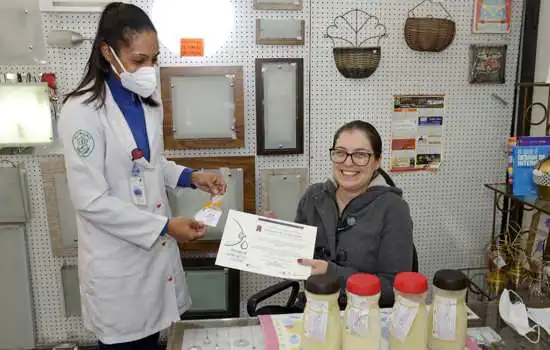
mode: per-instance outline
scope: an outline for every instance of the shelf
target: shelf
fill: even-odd
[[[540,199],[536,196],[517,196],[512,194],[512,187],[513,186],[501,183],[499,184],[485,184],[484,186],[489,189],[501,195],[519,202],[527,206],[535,209],[546,214],[550,215],[550,201],[545,201]]]

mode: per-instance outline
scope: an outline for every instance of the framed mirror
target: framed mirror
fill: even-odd
[[[302,10],[303,6],[303,0],[254,0],[254,8],[257,10],[281,10],[298,11]]]
[[[256,74],[257,150],[257,155],[294,154],[302,154],[304,150],[304,144],[303,77],[303,58],[276,58],[274,59],[256,59]]]
[[[178,164],[195,169],[212,169],[229,168],[230,170],[241,169],[242,173],[242,181],[243,185],[242,198],[242,203],[243,211],[256,214],[256,190],[255,167],[255,156],[230,156],[228,157],[217,157],[169,158]],[[213,241],[201,240],[185,244],[180,244],[180,250],[188,252],[217,252],[219,244],[219,239]],[[200,207],[206,202],[200,202]],[[223,229],[222,225],[219,229]]]
[[[80,290],[78,276],[78,267],[75,265],[64,265],[61,269],[61,276],[63,295],[65,316],[81,316],[81,309]]]
[[[305,21],[297,19],[256,19],[256,43],[262,45],[304,45],[305,27]]]
[[[187,283],[192,300],[192,305],[190,309],[182,315],[182,320],[195,319],[208,319],[231,318],[239,316],[240,300],[240,271],[226,268],[215,265],[215,258],[205,258],[183,258],[182,263],[185,271]]]
[[[277,218],[282,220],[291,221],[295,221],[297,206],[302,196],[305,192],[309,183],[308,176],[308,169],[304,168],[294,168],[292,169],[265,169],[261,171],[261,190],[262,208],[264,211],[268,210],[274,212]]]
[[[70,197],[66,176],[64,158],[41,160],[42,179],[45,197],[49,231],[54,256],[76,256],[78,238],[77,234],[76,213]]]
[[[227,190],[222,201],[222,207],[223,213],[216,227],[208,227],[206,234],[201,240],[206,241],[220,241],[227,218],[228,209],[232,209],[240,211],[244,211],[244,173],[242,168],[229,170],[225,177],[225,181],[227,185]],[[178,189],[168,191],[168,195],[173,216],[192,217],[210,200],[211,195],[203,191],[189,188],[176,188]],[[219,169],[206,169],[204,170],[219,172]]]
[[[165,149],[232,148],[239,148],[244,147],[244,136],[245,132],[244,113],[243,68],[238,66],[215,67],[160,67],[161,91],[164,110],[164,137]]]

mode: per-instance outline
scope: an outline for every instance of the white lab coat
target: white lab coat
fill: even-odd
[[[145,181],[147,205],[142,208],[134,205],[130,195],[130,181],[133,164],[130,153],[137,147],[130,129],[106,85],[106,106],[97,110],[95,105],[82,104],[89,95],[71,99],[64,105],[59,122],[59,136],[63,145],[70,194],[77,213],[79,278],[82,304],[82,315],[85,327],[94,333],[101,342],[108,344],[127,342],[141,339],[166,328],[191,306],[190,300],[177,242],[169,236],[159,237],[170,213],[165,187],[175,188],[184,167],[166,160],[163,154],[162,115],[161,108],[154,108],[143,105],[151,153],[150,163],[143,159],[140,163]]]

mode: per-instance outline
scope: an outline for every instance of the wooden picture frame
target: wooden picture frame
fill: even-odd
[[[194,301],[193,295],[199,293],[201,289],[204,290],[204,284],[199,284],[189,283],[189,279],[193,278],[193,273],[208,272],[220,272],[225,273],[227,284],[224,298],[226,302],[226,308],[217,310],[197,310],[192,308],[184,313],[181,317],[182,320],[209,319],[232,318],[239,317],[240,309],[240,271],[215,265],[215,258],[205,257],[183,257],[182,261],[187,277],[190,294]]]
[[[255,160],[255,156],[231,156],[227,157],[213,157],[173,158],[169,158],[178,164],[195,169],[215,169],[219,168],[242,169],[244,181],[244,196],[243,201],[244,211],[252,214],[256,214],[256,187]],[[179,245],[182,252],[217,252],[220,241],[198,241]]]
[[[64,158],[42,160],[40,164],[42,175],[42,180],[44,191],[48,224],[53,255],[63,257],[72,257],[77,256],[77,245],[78,241],[76,217],[76,213],[70,197],[66,176]]]
[[[256,43],[259,45],[304,45],[305,41],[305,20],[299,19],[256,19]]]
[[[296,211],[299,201],[307,189],[309,182],[309,174],[307,168],[290,168],[288,169],[262,169],[260,173],[261,183],[261,202],[263,211],[273,211],[277,218],[286,221],[295,221]],[[280,185],[287,181],[285,188]]]
[[[270,58],[268,59],[256,59],[256,115],[257,155],[263,155],[304,154],[304,107],[303,58]],[[272,133],[268,132],[273,129]]]
[[[280,10],[295,11],[299,11],[303,9],[303,0],[254,0],[254,9],[259,10]]]
[[[470,75],[469,80],[470,84],[505,84],[506,72],[506,67],[507,45],[503,44],[486,45],[482,44],[472,44],[470,47]]]
[[[243,68],[239,66],[225,66],[187,67],[160,67],[161,92],[163,101],[164,115],[163,129],[165,150],[184,149],[225,148],[244,148],[245,128],[244,103],[244,87]],[[174,116],[178,107],[184,110],[192,110],[187,115],[181,112],[179,119]],[[220,99],[226,99],[226,102],[214,103],[213,96],[217,91]],[[182,97],[176,98],[177,90],[183,91],[188,100]],[[177,127],[178,124],[187,125],[195,123],[195,127]],[[218,118],[225,112],[228,118],[216,120],[211,118]],[[222,114],[219,109],[226,109]]]

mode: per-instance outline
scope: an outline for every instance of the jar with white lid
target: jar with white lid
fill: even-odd
[[[428,345],[427,332],[427,321],[428,317],[426,309],[426,296],[428,289],[428,281],[426,277],[421,274],[413,272],[401,272],[395,277],[394,284],[395,301],[390,320],[390,350],[426,350]]]
[[[435,273],[433,284],[433,300],[431,310],[429,316],[428,327],[429,347],[433,350],[463,350],[465,346],[467,335],[467,314],[466,297],[468,286],[468,279],[462,272],[454,270],[440,270]]]
[[[380,279],[374,275],[363,273],[358,273],[349,277],[346,284],[347,304],[344,315],[343,338],[342,350],[380,349],[381,329],[379,303],[381,287]]]
[[[315,275],[311,276],[306,280],[305,284],[306,304],[304,312],[304,323],[303,325],[304,331],[301,344],[301,350],[341,350],[341,319],[338,299],[340,292],[339,276],[327,273],[322,275]]]

